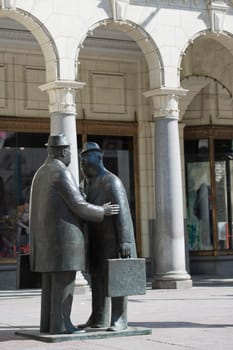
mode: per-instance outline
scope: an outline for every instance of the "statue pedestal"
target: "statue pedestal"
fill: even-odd
[[[27,330],[23,331],[15,332],[15,334],[28,338],[45,342],[50,343],[78,340],[101,339],[117,337],[135,336],[151,334],[152,330],[147,328],[137,327],[138,328],[132,327],[128,327],[127,329],[120,331],[113,332],[105,330],[88,329],[82,333],[72,334],[58,334],[54,335],[45,333],[41,333],[38,331]]]

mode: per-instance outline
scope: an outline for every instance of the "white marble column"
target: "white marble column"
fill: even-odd
[[[179,114],[178,107],[178,98],[186,93],[187,90],[162,88],[146,92],[144,96],[153,98],[155,130],[155,195],[156,213],[155,252],[156,271],[152,284],[152,288],[187,288],[192,286],[190,275],[186,272],[185,255],[184,227],[181,162],[178,121]]]
[[[76,105],[75,98],[77,90],[82,89],[85,84],[81,82],[67,81],[56,81],[39,86],[42,91],[47,91],[49,95],[49,109],[51,121],[50,124],[50,134],[55,134],[64,133],[66,136],[71,146],[71,162],[69,168],[73,174],[78,184],[79,182],[78,160],[77,151],[77,142],[76,119]]]
[[[58,134],[62,133],[66,136],[71,148],[71,162],[69,168],[77,182],[79,185],[79,175],[78,154],[77,141],[76,118],[76,104],[75,99],[77,90],[82,89],[85,83],[72,81],[60,81],[56,81],[39,86],[41,90],[48,92],[49,96],[49,109],[51,121],[50,124],[50,134]],[[79,286],[87,285],[87,282],[79,271],[76,276],[76,285]]]

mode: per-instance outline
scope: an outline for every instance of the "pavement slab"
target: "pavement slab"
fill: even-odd
[[[208,350],[233,350],[233,277],[219,278],[209,276],[193,278],[194,285],[191,289],[177,290],[152,290],[149,286],[146,295],[129,297],[128,310],[129,327],[151,329],[151,334],[140,335],[102,339],[71,340],[66,342],[46,343],[38,340],[28,339],[14,333],[20,331],[34,332],[39,328],[40,308],[40,290],[22,290],[0,291],[0,350],[21,350],[34,349],[46,350],[61,349],[68,350],[72,349],[79,350],[172,350]],[[72,322],[77,325],[86,322],[91,310],[91,292],[81,295],[75,293],[72,314]]]

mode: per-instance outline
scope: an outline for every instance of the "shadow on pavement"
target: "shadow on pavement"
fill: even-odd
[[[129,326],[133,327],[137,327],[156,328],[218,328],[233,327],[233,323],[231,324],[205,324],[189,322],[171,322],[167,321],[169,322],[131,322],[130,321]]]
[[[23,326],[14,326],[16,327],[8,326],[3,326],[5,327],[0,327],[0,343],[3,342],[9,341],[22,340],[26,340],[26,339],[16,335],[15,332],[20,330],[27,329],[35,329],[35,327],[27,326],[21,327]]]
[[[208,276],[192,275],[193,286],[196,287],[233,287],[233,276]]]

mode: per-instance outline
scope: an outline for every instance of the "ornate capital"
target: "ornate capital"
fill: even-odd
[[[39,88],[43,91],[47,91],[49,95],[50,104],[49,105],[49,110],[51,114],[56,112],[70,114],[76,114],[76,91],[84,87],[85,83],[81,82],[69,81],[64,81],[56,81],[42,85]]]
[[[113,17],[114,21],[125,21],[127,13],[128,3],[129,5],[129,0],[110,0],[110,5],[111,3]]]
[[[208,5],[208,9],[210,21],[210,27],[212,32],[216,33],[220,33],[222,32],[224,23],[225,15],[229,6],[227,5],[225,1],[217,0],[215,1],[210,1],[210,3]]]
[[[144,96],[148,98],[152,98],[153,102],[154,111],[153,116],[155,119],[160,118],[179,119],[179,116],[178,101],[180,97],[185,96],[188,91],[188,90],[180,88],[167,88],[163,87],[163,88],[156,89],[148,91],[144,93]]]

